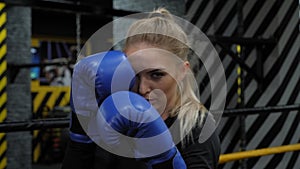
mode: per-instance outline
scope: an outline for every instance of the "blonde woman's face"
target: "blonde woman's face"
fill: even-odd
[[[169,116],[169,110],[174,107],[177,97],[177,84],[183,78],[185,70],[185,66],[187,63],[180,61],[176,56],[165,50],[154,47],[146,44],[141,43],[129,47],[125,52],[133,67],[136,73],[136,82],[133,91],[138,93],[150,102],[158,111],[161,115],[164,120]]]

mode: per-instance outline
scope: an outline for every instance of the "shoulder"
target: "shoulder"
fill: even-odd
[[[195,142],[181,149],[181,153],[184,160],[189,168],[207,168],[212,169],[217,168],[218,162],[219,162],[220,150],[220,142],[217,134],[215,132],[210,136],[212,137],[208,138],[204,143]]]
[[[194,127],[191,132],[191,137],[187,139],[184,145],[180,144],[177,145],[179,148],[186,163],[189,168],[217,168],[218,163],[221,149],[219,136],[216,130],[215,131],[216,128],[214,120],[210,113],[206,113],[202,124]]]
[[[192,128],[185,137],[183,141],[187,143],[184,145],[189,145],[193,143],[193,142],[197,142],[202,143],[206,142],[207,139],[208,141],[210,137],[214,135],[218,135],[216,132],[217,125],[212,114],[208,112],[206,112],[202,114],[199,111],[199,117],[198,115],[199,120],[198,121]]]

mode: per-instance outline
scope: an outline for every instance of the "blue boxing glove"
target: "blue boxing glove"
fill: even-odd
[[[65,157],[62,165],[62,169],[81,168],[92,168],[93,163],[95,156],[95,145],[93,140],[91,139],[94,133],[93,122],[94,117],[97,112],[100,105],[105,98],[114,92],[122,90],[129,90],[133,84],[132,79],[134,78],[135,74],[125,55],[121,52],[117,51],[108,51],[88,56],[80,60],[74,67],[72,79],[70,104],[72,109],[70,128],[70,141],[66,150]]]
[[[129,90],[133,86],[135,73],[126,57],[123,52],[117,51],[109,51],[107,52],[103,52],[88,56],[80,60],[74,67],[72,79],[70,104],[72,109],[72,114],[70,132],[70,136],[71,140],[78,142],[85,143],[90,143],[93,141],[86,135],[90,119],[98,110],[98,108],[104,99],[112,93],[118,91],[125,90]]]
[[[181,169],[186,169],[185,163],[173,142],[172,137],[166,125],[160,115],[152,105],[138,94],[128,91],[120,91],[112,94],[104,100],[100,107],[96,118],[98,131],[100,136],[100,140],[102,142],[102,147],[118,155],[130,157],[130,154],[125,154],[131,149],[133,149],[133,157],[143,160],[145,162],[149,169],[151,169],[160,164],[169,164],[166,168]]]

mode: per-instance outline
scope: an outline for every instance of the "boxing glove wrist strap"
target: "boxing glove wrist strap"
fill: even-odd
[[[88,144],[93,142],[88,136],[84,135],[71,132],[70,133],[70,139],[73,141],[81,143],[85,143]]]

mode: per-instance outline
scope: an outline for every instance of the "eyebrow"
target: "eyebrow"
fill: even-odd
[[[166,69],[162,68],[156,69],[158,68],[151,70],[146,73],[151,73],[159,71],[164,71]]]

